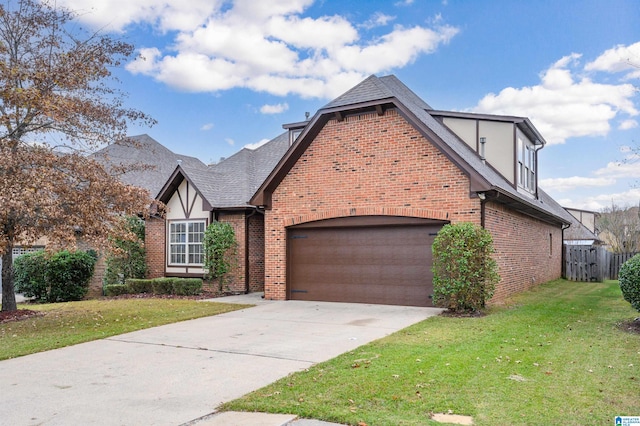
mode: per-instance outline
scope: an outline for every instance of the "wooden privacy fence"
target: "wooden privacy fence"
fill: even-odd
[[[613,280],[618,279],[618,273],[621,265],[637,253],[613,253],[606,250],[606,248],[598,246],[578,246],[564,245],[564,255],[563,276],[567,279],[573,281],[595,281],[600,282],[606,280]]]

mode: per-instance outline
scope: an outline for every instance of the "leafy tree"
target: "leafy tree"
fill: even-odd
[[[496,285],[500,278],[497,271],[497,264],[491,256],[494,252],[492,237],[488,231],[470,223],[447,224],[438,232],[433,245],[433,269],[434,303],[454,312],[473,312],[484,308],[486,301],[492,297]]]
[[[0,251],[2,255],[3,311],[16,310],[13,276],[12,249],[15,245],[27,245],[44,235],[49,241],[48,247],[74,247],[77,236],[97,246],[102,246],[110,232],[116,232],[121,224],[116,214],[134,214],[147,211],[150,200],[147,191],[120,183],[115,174],[117,168],[108,171],[85,154],[107,143],[127,143],[126,130],[128,124],[134,122],[150,125],[154,122],[142,112],[124,107],[124,94],[108,85],[114,78],[111,71],[134,53],[131,45],[100,34],[89,33],[73,24],[74,13],[45,0],[5,0],[0,6],[0,159]]]
[[[237,252],[237,244],[233,227],[228,223],[215,221],[211,223],[205,230],[203,243],[204,255],[204,266],[208,271],[208,277],[212,279],[219,279],[219,289],[223,290],[223,279],[231,270],[235,264]]]
[[[636,252],[640,250],[640,209],[637,207],[622,207],[612,203],[611,207],[603,209],[598,218],[597,225],[599,232],[599,237],[606,242],[613,252],[618,253]]]
[[[104,285],[119,284],[124,284],[126,280],[130,278],[139,279],[145,278],[147,270],[144,242],[145,236],[145,222],[137,216],[130,216],[120,219],[125,222],[124,227],[130,233],[127,235],[118,235],[110,238],[110,246],[109,253],[106,260],[106,269],[103,279]]]

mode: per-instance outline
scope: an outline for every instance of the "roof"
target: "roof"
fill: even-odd
[[[569,224],[572,216],[543,191],[539,189],[537,199],[520,193],[496,170],[483,160],[463,141],[430,113],[433,109],[393,75],[378,78],[373,75],[326,105],[317,112],[292,147],[285,155],[264,182],[251,200],[255,205],[269,206],[271,202],[271,194],[327,122],[334,117],[341,119],[343,114],[375,109],[381,115],[386,108],[396,108],[401,115],[438,148],[469,177],[471,184],[471,191],[485,194],[495,201],[506,204],[526,214],[554,223]],[[538,133],[527,119],[524,123]]]
[[[601,242],[598,236],[581,223],[578,219],[571,215],[571,220],[570,227],[565,230],[564,233],[563,238],[565,242],[570,241],[582,241]]]
[[[172,175],[162,182],[166,182],[158,192],[156,198],[165,203],[170,199],[176,189],[184,179],[188,179],[211,209],[220,209],[243,208],[250,206],[249,200],[285,153],[289,147],[288,132],[284,132],[265,144],[253,150],[245,148],[228,158],[216,164],[203,168],[185,163],[175,166]]]
[[[146,134],[129,137],[126,141],[112,144],[92,154],[95,159],[107,167],[112,169],[119,166],[129,166],[140,165],[145,166],[136,170],[128,171],[120,176],[120,180],[125,183],[147,189],[152,196],[158,193],[178,164],[193,170],[202,170],[208,167],[197,158],[178,154],[173,152]]]

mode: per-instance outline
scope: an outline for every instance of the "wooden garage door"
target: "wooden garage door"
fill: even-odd
[[[431,247],[436,234],[442,225],[394,225],[390,226],[337,227],[290,229],[288,233],[288,293],[290,299],[418,306],[432,306],[432,254]]]

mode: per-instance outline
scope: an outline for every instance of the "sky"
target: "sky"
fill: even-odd
[[[599,211],[612,205],[629,206],[640,203],[640,2],[633,0],[339,0],[57,0],[57,5],[74,9],[83,25],[134,44],[137,55],[114,73],[128,96],[126,106],[146,112],[159,122],[153,128],[130,128],[130,135],[146,133],[174,152],[199,158],[206,163],[216,162],[244,148],[253,148],[283,132],[282,124],[299,122],[373,73],[378,76],[393,74],[435,109],[500,114],[529,117],[548,143],[539,153],[539,186],[565,207]]]

